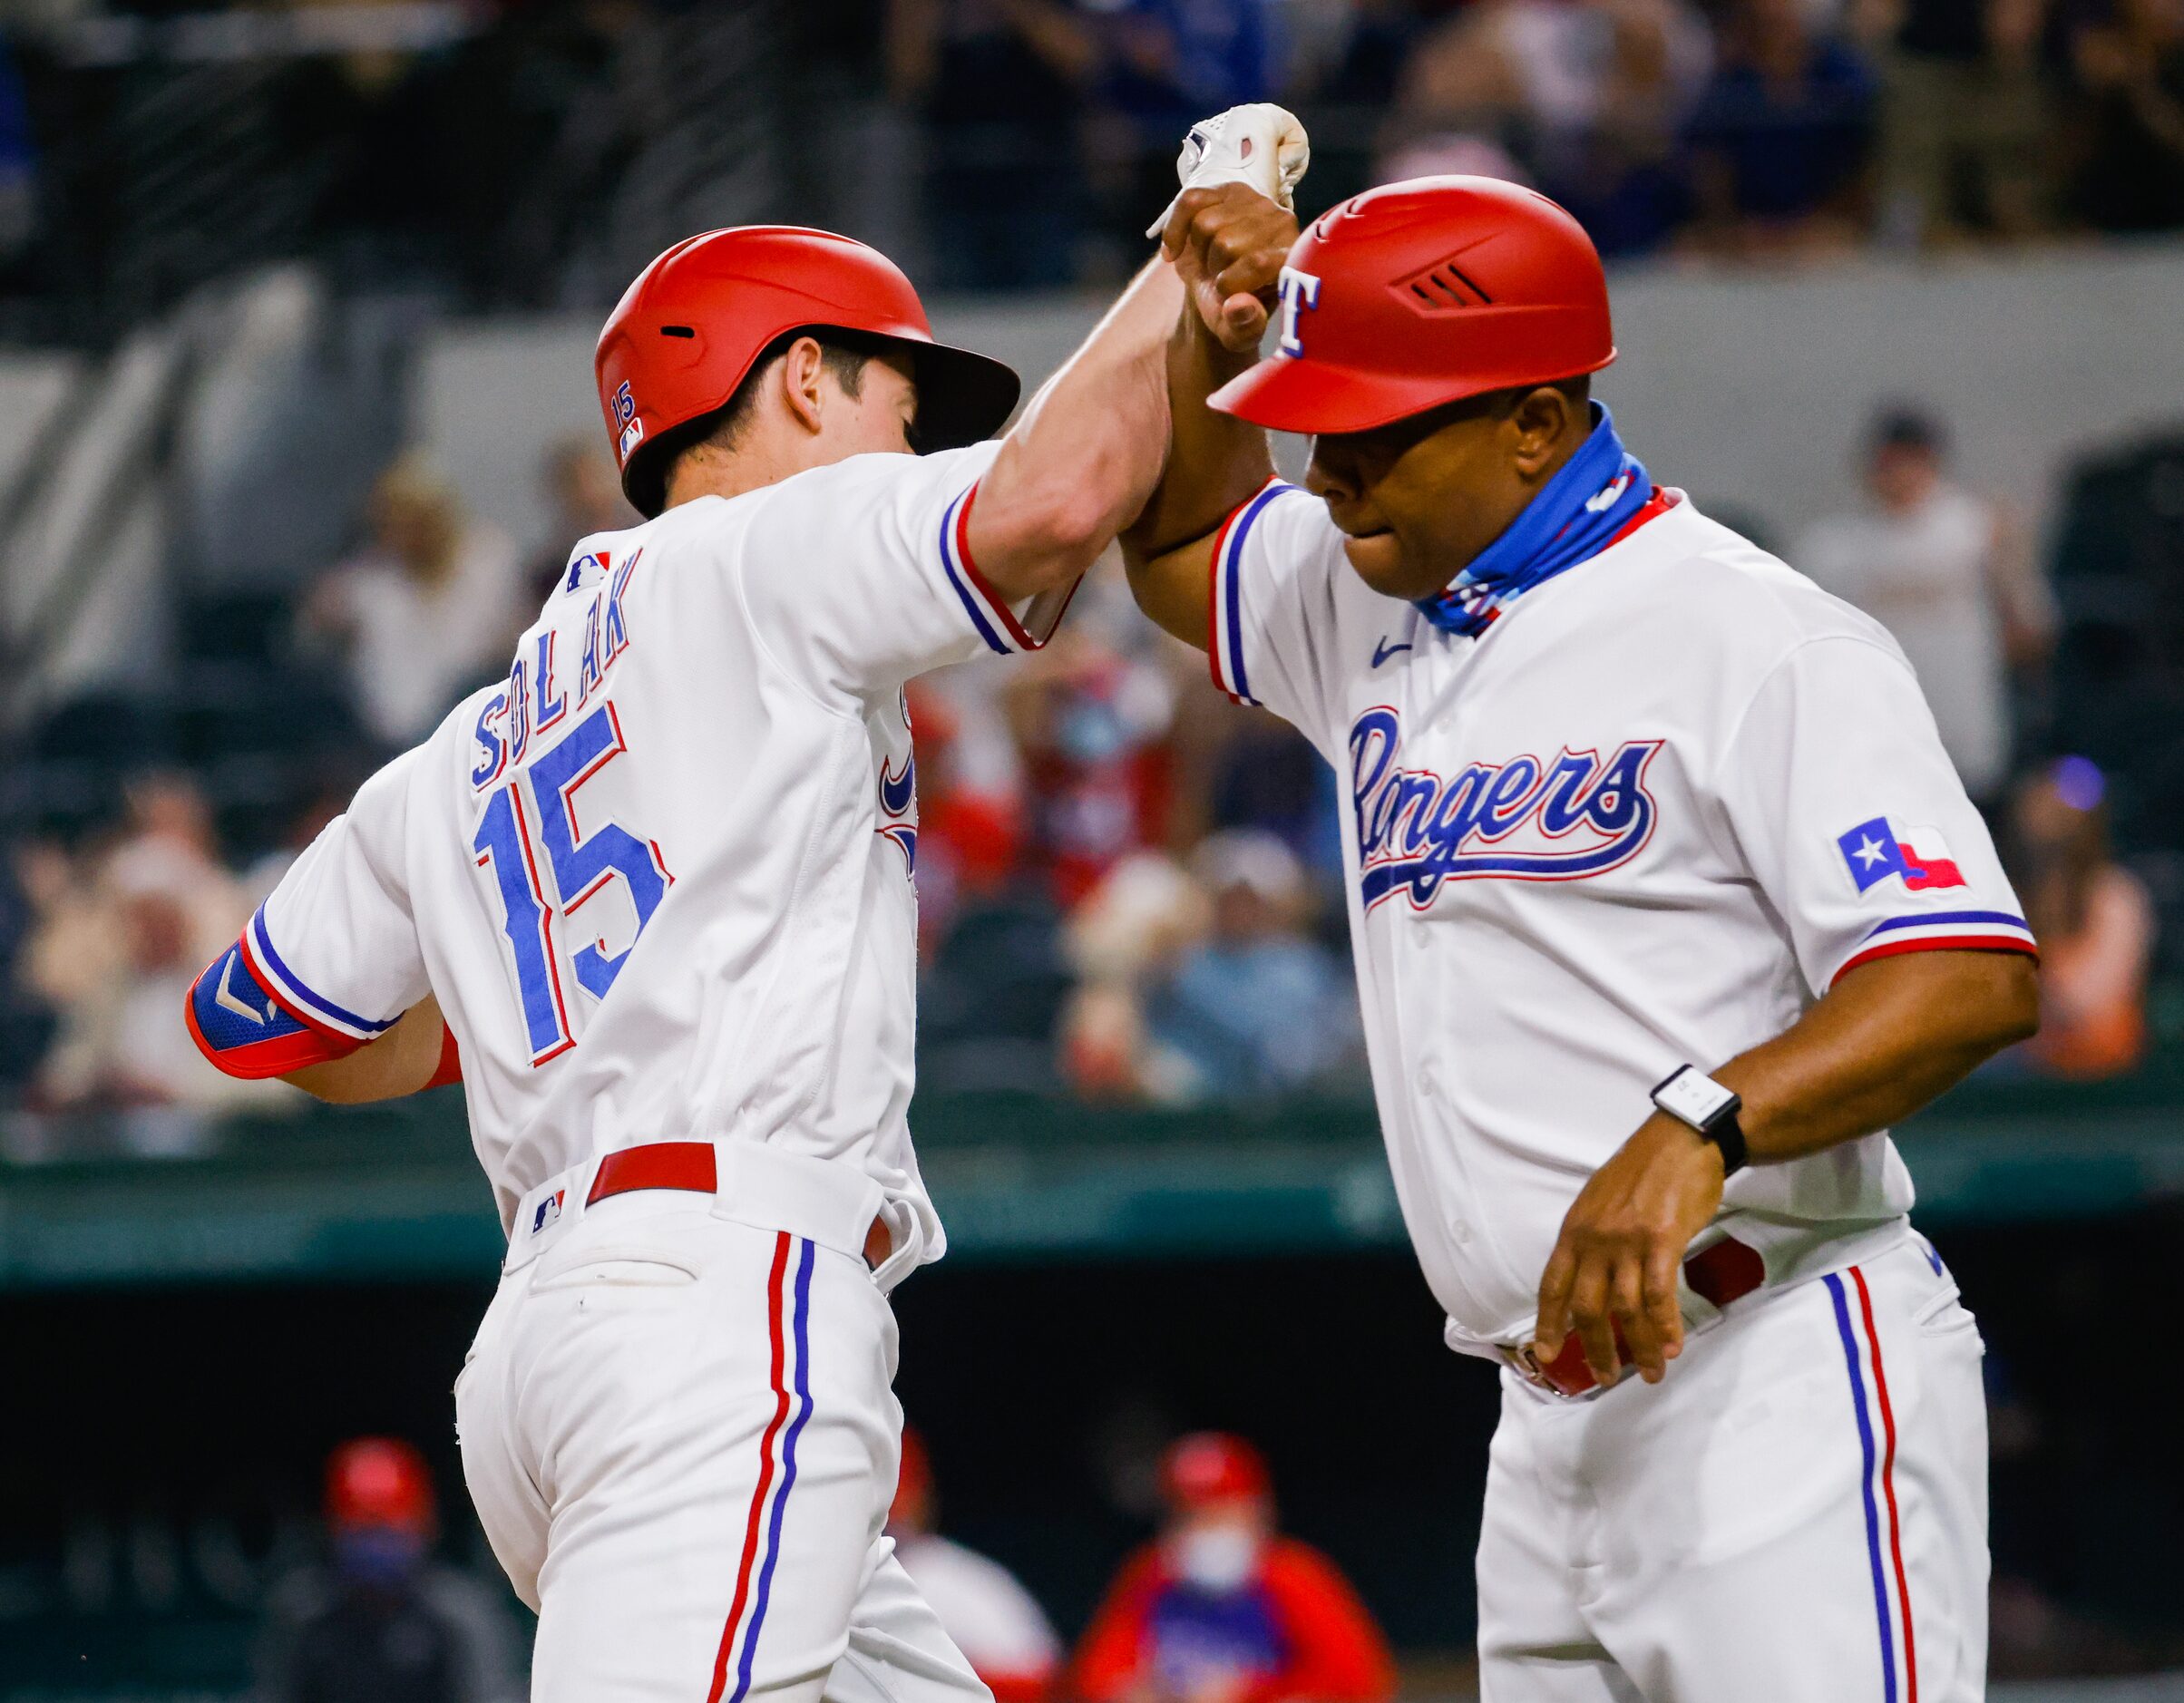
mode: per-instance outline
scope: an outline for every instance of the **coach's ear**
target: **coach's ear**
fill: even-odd
[[[1526,482],[1543,482],[1550,473],[1556,451],[1576,426],[1575,413],[1590,404],[1574,397],[1559,384],[1536,386],[1516,397],[1503,427],[1510,439],[1512,464]]]

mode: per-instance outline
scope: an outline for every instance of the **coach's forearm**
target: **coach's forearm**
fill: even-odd
[[[1889,1126],[1920,1109],[2004,1047],[2032,1036],[2038,1027],[2038,979],[2035,961],[2023,954],[1938,949],[1876,959],[1848,973],[1787,1032],[1709,1073],[1743,1097],[1740,1120],[1753,1163],[1780,1162],[1812,1153]]]
[[[1185,294],[1171,265],[1158,258],[1143,269],[1070,360],[1041,388],[1007,438],[980,485],[969,521],[971,557],[1003,596],[1015,599],[1058,589],[1082,574],[1146,501],[1166,459],[1170,422],[1165,355]]]
[[[1166,369],[1171,423],[1169,455],[1155,489],[1141,512],[1121,534],[1126,560],[1133,569],[1210,532],[1273,475],[1268,433],[1261,427],[1207,407],[1207,399],[1224,384],[1256,364],[1256,351],[1231,352],[1214,335],[1194,306],[1186,305],[1178,316],[1169,339]]]

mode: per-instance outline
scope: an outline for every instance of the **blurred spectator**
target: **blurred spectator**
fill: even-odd
[[[1187,1061],[1154,1045],[1144,1010],[1142,988],[1170,968],[1209,925],[1209,906],[1203,890],[1171,859],[1161,853],[1139,852],[1119,861],[1087,898],[1068,923],[1068,950],[1080,981],[1062,1017],[1059,1040],[1063,1074],[1077,1094],[1091,1098],[1149,1098],[1167,1102],[1192,1097],[1197,1085]]]
[[[1598,106],[1590,122],[1540,155],[1537,164],[1540,187],[1565,204],[1586,227],[1603,253],[1611,256],[1646,252],[1660,247],[1689,213],[1689,191],[1680,156],[1680,130],[1702,88],[1711,47],[1696,11],[1652,0],[1614,0],[1600,8],[1606,26],[1607,63],[1600,81]]]
[[[208,807],[193,782],[180,776],[151,776],[131,785],[129,830],[109,852],[83,868],[49,847],[25,861],[25,885],[39,921],[25,951],[29,985],[59,1013],[59,1031],[38,1075],[37,1098],[55,1108],[220,1107],[279,1103],[292,1093],[277,1083],[250,1083],[226,1076],[205,1063],[180,1019],[188,990],[200,969],[235,939],[250,909],[238,886],[218,862]],[[141,1133],[145,1143],[188,1143],[188,1130],[147,1123]]]
[[[375,487],[370,507],[371,540],[363,551],[334,569],[311,593],[301,617],[307,636],[336,642],[344,650],[354,702],[366,726],[385,746],[404,747],[422,740],[464,692],[502,667],[527,614],[519,604],[521,570],[513,548],[503,533],[466,518],[453,490],[414,453],[394,462]]]
[[[1184,747],[1187,732],[1213,732],[1218,743],[1190,776],[1201,797],[1204,811],[1204,832],[1218,828],[1256,828],[1274,834],[1305,864],[1315,886],[1341,903],[1341,824],[1334,773],[1300,734],[1265,713],[1232,705],[1204,687],[1205,714],[1195,704],[1177,717],[1178,746]],[[1204,682],[1204,661],[1199,660],[1198,682]]]
[[[1167,818],[1171,763],[1166,739],[1175,706],[1171,683],[1157,662],[1125,656],[1085,623],[1065,625],[1047,649],[1019,667],[1005,687],[1007,707],[1024,773],[1028,863],[1048,883],[1056,904],[1069,910],[1126,853],[1160,842]]]
[[[2000,235],[2022,238],[2050,223],[2048,164],[2054,136],[2038,56],[2047,23],[2048,0],[1854,0],[1862,32],[1880,44],[1881,84],[1880,165],[1883,230],[1900,241],[1945,242],[1960,237],[1970,219]]]
[[[1268,0],[1087,0],[1085,9],[1099,25],[1107,53],[1099,91],[1102,106],[1114,121],[1115,142],[1126,159],[1115,224],[1135,252],[1146,220],[1175,192],[1175,160],[1179,143],[1194,122],[1237,104],[1272,98],[1276,52]]]
[[[550,448],[543,461],[541,483],[549,504],[549,519],[525,576],[527,611],[542,603],[559,583],[576,542],[589,535],[627,529],[640,521],[623,495],[615,465],[592,432],[566,436]]]
[[[1158,1539],[1127,1561],[1083,1639],[1074,1666],[1075,1689],[1088,1703],[1380,1703],[1395,1692],[1395,1668],[1383,1637],[1349,1585],[1327,1559],[1301,1542],[1277,1535],[1271,1486],[1263,1457],[1242,1438],[1209,1433],[1188,1435],[1173,1445],[1163,1465],[1167,1521]]]
[[[271,893],[289,867],[335,818],[343,813],[368,773],[335,762],[314,775],[281,829],[278,842],[249,863],[240,873],[241,890],[253,909]]]
[[[252,1703],[516,1703],[524,1694],[507,1626],[492,1593],[469,1575],[433,1562],[431,1553],[438,1525],[431,1473],[415,1448],[392,1438],[362,1438],[340,1445],[329,1462],[326,1500],[331,1567],[294,1577],[276,1592],[258,1654],[258,1683]]]
[[[5,34],[0,34],[0,268],[4,268],[27,248],[37,226],[36,156],[32,136],[26,94]]]
[[[2110,856],[2105,777],[2085,757],[2067,756],[2023,783],[2014,798],[2012,826],[2020,866],[2014,879],[2041,950],[2042,1028],[2023,1048],[2027,1059],[2047,1074],[2078,1080],[2125,1074],[2140,1063],[2146,1046],[2145,997],[2156,930],[2154,906],[2143,883]]]
[[[961,720],[951,703],[924,682],[913,682],[905,693],[914,731],[918,819],[916,877],[921,953],[930,959],[964,905],[993,897],[1009,881],[1016,870],[1021,833],[1016,801],[1005,794],[978,791],[966,782],[958,761]]]
[[[1846,43],[1813,35],[1802,0],[1738,0],[1724,34],[1721,62],[1689,126],[1699,240],[1734,254],[1847,245],[1857,235],[1853,199],[1869,141],[1874,88],[1865,63]]]
[[[29,1088],[51,1040],[54,1018],[49,1004],[34,989],[26,972],[27,950],[38,920],[31,891],[42,871],[52,871],[57,859],[63,865],[62,881],[65,882],[64,859],[54,847],[35,844],[0,847],[0,1095],[12,1099]]]
[[[1486,0],[1454,15],[1422,41],[1409,65],[1391,126],[1390,177],[1442,161],[1472,161],[1494,175],[1511,175],[1490,163],[1502,150],[1537,187],[1573,208],[1605,253],[1632,252],[1658,245],[1682,214],[1683,196],[1673,158],[1680,126],[1704,84],[1711,54],[1708,27],[1697,10],[1680,0]]]
[[[2012,743],[2009,700],[2010,670],[2033,668],[2043,659],[2052,641],[2054,618],[2049,593],[2020,527],[1999,506],[1961,487],[1946,475],[1943,430],[1929,415],[1897,407],[1879,415],[1868,438],[1864,472],[1874,505],[1867,513],[1823,521],[1804,541],[1795,560],[1817,582],[1879,619],[1902,644],[1935,713],[1945,746],[1974,801],[1993,803],[2006,780]]]
[[[1098,65],[1099,47],[1085,19],[1061,0],[890,0],[888,11],[889,70],[892,93],[923,118],[927,148],[926,205],[937,287],[956,289],[1013,289],[1057,286],[1073,279],[1084,199],[1079,115]]]
[[[1051,1695],[1062,1656],[1059,1642],[1043,1611],[1024,1586],[1000,1563],[937,1534],[935,1490],[928,1452],[919,1433],[906,1426],[902,1432],[898,1485],[887,1523],[897,1558],[954,1643],[999,1703],[1041,1703]]]
[[[1195,1097],[1233,1098],[1292,1092],[1321,1080],[1358,1056],[1362,1041],[1352,979],[1344,965],[1303,931],[1311,900],[1301,864],[1282,841],[1263,831],[1232,830],[1209,837],[1192,857],[1193,871],[1213,903],[1208,936],[1188,949],[1150,1000],[1150,1024],[1155,1041],[1187,1065]]]
[[[2087,152],[2073,186],[2073,209],[2098,229],[2124,231],[2184,228],[2184,0],[2115,0],[2109,17],[2079,30],[2072,44],[2075,67],[2091,108]]]

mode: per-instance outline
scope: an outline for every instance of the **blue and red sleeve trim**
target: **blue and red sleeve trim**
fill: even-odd
[[[1242,598],[1242,570],[1245,544],[1260,516],[1275,498],[1298,488],[1276,478],[1232,512],[1215,537],[1211,560],[1208,656],[1214,685],[1236,702],[1256,706],[1261,702],[1251,693],[1244,649]]]
[[[1851,969],[1878,959],[1925,950],[1985,950],[2014,952],[2038,958],[2039,948],[2024,919],[2012,912],[1987,910],[1963,910],[1918,913],[1888,919],[1876,924],[1830,979],[1830,986]]]
[[[978,569],[969,546],[968,525],[979,488],[975,482],[945,511],[940,530],[940,555],[948,580],[962,604],[974,629],[991,650],[1003,656],[1040,650],[1051,636],[1076,589],[1074,585],[1043,633],[1035,635],[1025,627],[1006,600]]]
[[[267,923],[266,908],[260,905],[239,942],[254,975],[283,1007],[307,1024],[357,1042],[371,1040],[391,1027],[395,1019],[376,1020],[356,1014],[316,991],[298,977],[275,949]]]

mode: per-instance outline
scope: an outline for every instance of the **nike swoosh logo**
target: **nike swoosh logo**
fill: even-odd
[[[1384,636],[1377,645],[1371,666],[1375,670],[1382,666],[1389,657],[1398,653],[1413,649],[1413,643],[1409,641],[1398,645],[1388,645]]]
[[[892,816],[901,816],[909,809],[914,794],[915,756],[907,759],[900,776],[894,774],[883,761],[881,781],[881,797],[885,813]]]
[[[218,1005],[249,1020],[258,1027],[265,1027],[268,1020],[268,1016],[241,999],[232,989],[232,973],[240,954],[238,949],[231,951],[224,967],[216,999]]]

